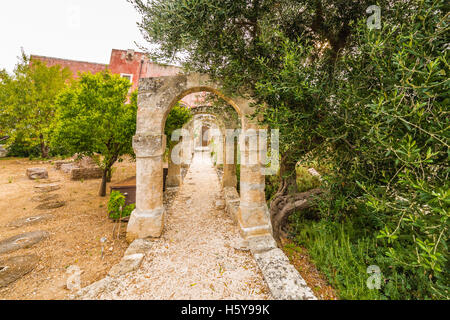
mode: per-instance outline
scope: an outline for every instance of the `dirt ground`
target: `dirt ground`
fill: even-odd
[[[40,260],[34,270],[15,282],[4,288],[0,288],[0,299],[64,299],[69,292],[66,288],[66,281],[69,276],[66,269],[70,266],[78,266],[81,270],[81,286],[83,287],[106,276],[110,268],[119,261],[128,245],[125,240],[126,224],[121,224],[121,239],[113,239],[112,234],[114,223],[108,219],[106,209],[109,196],[109,189],[106,197],[99,197],[98,192],[100,185],[100,179],[80,181],[71,181],[69,175],[54,169],[52,162],[31,161],[27,159],[0,159],[0,241],[22,233],[40,230],[49,232],[50,236],[45,240],[40,242],[29,248],[1,255],[0,259],[31,253],[38,255]],[[38,202],[32,202],[31,198],[37,194],[34,190],[34,186],[45,182],[59,182],[62,188],[51,193],[60,194],[59,200],[66,201],[66,206],[57,209],[47,210],[36,210]],[[54,214],[54,219],[19,228],[5,227],[8,223],[17,219],[47,213]],[[135,175],[135,163],[131,161],[125,161],[121,163],[116,163],[111,184]],[[41,167],[48,169],[49,179],[37,181],[32,181],[26,177],[26,168]],[[104,254],[102,260],[101,253],[102,245],[100,241],[101,237],[106,237],[107,241],[104,245]]]

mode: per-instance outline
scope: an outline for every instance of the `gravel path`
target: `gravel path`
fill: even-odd
[[[242,239],[239,234],[238,228],[223,210],[216,207],[216,200],[223,200],[218,178],[209,157],[197,151],[181,188],[173,199],[169,201],[166,211],[166,221],[163,236],[155,240],[150,253],[148,253],[139,270],[128,274],[119,279],[119,285],[113,289],[103,293],[100,299],[266,299],[270,298],[265,282],[252,257],[250,252],[237,249]]]

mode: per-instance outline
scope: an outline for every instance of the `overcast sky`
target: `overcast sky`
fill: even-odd
[[[140,19],[138,14],[132,5],[125,0],[0,0],[0,68],[12,72],[22,46],[27,54],[31,54],[102,63],[109,63],[111,49],[137,49],[135,42],[142,45],[148,46],[143,39],[136,24]]]

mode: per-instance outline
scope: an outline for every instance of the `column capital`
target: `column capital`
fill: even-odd
[[[141,158],[162,156],[164,154],[166,146],[166,139],[165,135],[149,133],[137,133],[133,138],[133,148],[137,158]]]

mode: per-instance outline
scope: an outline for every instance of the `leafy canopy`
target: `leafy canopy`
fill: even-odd
[[[106,183],[106,173],[111,170],[112,165],[124,154],[133,154],[132,143],[132,138],[136,130],[137,92],[132,93],[128,104],[128,95],[131,84],[128,80],[107,71],[93,75],[89,73],[82,74],[77,82],[60,95],[57,101],[57,120],[54,130],[53,144],[62,146],[71,152],[91,156],[95,153],[99,153],[102,157],[98,159],[98,164],[105,172],[102,186]]]
[[[46,157],[48,154],[48,146],[51,135],[51,126],[55,119],[56,101],[57,96],[66,88],[72,75],[69,69],[58,66],[47,67],[44,63],[38,60],[31,60],[23,53],[20,62],[16,65],[13,75],[9,75],[5,70],[0,71],[0,135],[10,135],[9,144],[13,143],[18,140],[25,144],[32,145],[41,144],[41,156]]]

